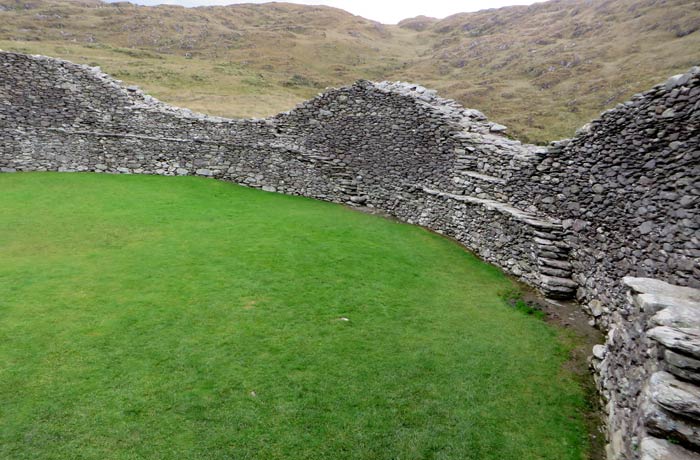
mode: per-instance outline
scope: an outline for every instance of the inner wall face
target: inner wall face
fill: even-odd
[[[621,410],[611,411],[609,425],[621,441],[613,443],[635,456],[632,439],[641,436],[638,396],[650,373],[646,331],[650,314],[625,299],[623,276],[651,277],[680,286],[699,287],[698,192],[700,130],[698,69],[676,76],[608,112],[582,129],[576,137],[544,148],[523,144],[502,136],[503,126],[488,122],[481,112],[464,108],[417,85],[360,81],[352,86],[329,91],[287,113],[263,120],[229,120],[203,116],[171,107],[123,87],[99,71],[59,60],[1,52],[0,108],[0,166],[5,171],[49,170],[208,176],[273,191],[378,208],[405,221],[419,224],[453,237],[483,258],[554,298],[577,298],[601,329],[622,331],[622,341],[608,336],[610,366],[602,367],[601,391],[605,399]],[[639,376],[627,383],[626,374]]]

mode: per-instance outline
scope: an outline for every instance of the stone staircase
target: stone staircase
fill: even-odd
[[[578,285],[572,280],[572,266],[569,260],[569,253],[571,249],[564,239],[562,226],[557,223],[543,226],[536,221],[530,224],[533,225],[533,249],[541,280],[540,288],[546,296],[553,298],[568,299],[574,296]]]
[[[537,271],[533,282],[545,296],[554,299],[571,299],[575,294],[578,285],[571,279],[572,267],[569,261],[569,247],[562,238],[563,228],[560,222],[554,219],[540,217],[499,201],[449,193],[425,187],[421,187],[423,191],[428,194],[456,201],[480,205],[488,209],[496,211],[509,216],[529,230],[530,245],[532,259],[537,261]]]
[[[364,204],[368,198],[360,194],[357,182],[352,174],[348,173],[345,165],[332,163],[327,167],[328,175],[333,181],[336,186],[337,191],[342,195],[344,195],[344,200],[347,204],[354,205]]]
[[[452,180],[455,193],[460,194],[468,195],[483,199],[492,199],[499,198],[500,186],[505,184],[506,180],[491,173],[483,172],[483,168],[485,160],[478,148],[484,146],[478,146],[473,144],[474,140],[469,137],[462,136],[455,136],[463,141],[462,145],[454,150],[455,156],[453,167],[453,175]]]
[[[507,195],[504,190],[510,176],[515,171],[528,165],[537,155],[536,149],[499,136],[463,132],[456,136],[461,140],[461,145],[453,151],[455,155],[452,180],[454,193],[445,193],[457,200],[476,202],[509,214],[530,228],[532,257],[536,263],[538,274],[536,284],[547,297],[559,299],[566,299],[574,297],[577,287],[572,278],[572,266],[569,260],[570,247],[565,241],[563,228],[558,220],[541,217],[531,212],[516,208],[505,203]]]

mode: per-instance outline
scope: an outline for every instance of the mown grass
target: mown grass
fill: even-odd
[[[499,293],[513,287],[498,269],[484,264],[452,242],[424,230],[309,199],[272,194],[205,179],[84,174],[20,173],[0,176],[0,458],[29,459],[578,459],[585,458],[586,435],[581,413],[584,406],[583,392],[563,366],[568,352],[555,329],[534,316],[509,307]]]

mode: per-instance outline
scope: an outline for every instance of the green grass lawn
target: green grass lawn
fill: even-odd
[[[20,173],[0,175],[0,459],[580,459],[585,457],[584,393],[570,373],[562,369],[568,353],[559,332],[539,319],[509,307],[499,294],[513,285],[498,269],[483,263],[456,244],[426,230],[309,199],[272,194],[206,179],[84,174]]]

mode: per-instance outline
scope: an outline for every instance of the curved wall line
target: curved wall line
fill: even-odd
[[[604,114],[569,139],[544,147],[522,144],[503,135],[504,126],[489,122],[483,114],[441,97],[421,86],[401,83],[359,81],[351,86],[329,90],[287,112],[269,118],[232,120],[198,114],[166,105],[92,68],[46,57],[0,52],[0,171],[87,171],[212,177],[266,190],[380,209],[406,222],[419,224],[451,236],[482,257],[553,298],[578,298],[597,326],[608,332],[604,356],[596,368],[608,418],[611,458],[638,458],[635,443],[647,430],[639,395],[660,361],[651,356],[647,326],[654,313],[631,301],[621,278],[628,276],[656,278],[683,287],[700,288],[700,68],[678,75]]]

